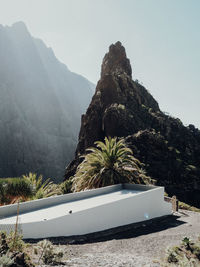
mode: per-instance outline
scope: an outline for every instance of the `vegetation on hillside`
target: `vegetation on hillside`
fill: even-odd
[[[181,267],[182,266],[195,267],[200,266],[200,237],[195,241],[190,240],[188,237],[184,237],[181,243],[177,246],[172,247],[167,249],[167,258],[166,256],[167,265],[163,265],[166,266],[177,266]]]
[[[40,175],[38,177],[36,173],[31,173],[30,171],[29,175],[23,175],[22,178],[23,178],[29,182],[31,186],[31,195],[29,199],[39,199],[49,197],[55,195],[63,194],[62,193],[60,186],[55,184],[51,181],[50,182],[50,178],[43,182],[43,177],[44,176]]]
[[[200,209],[190,205],[183,202],[179,201],[179,208],[185,210],[187,210],[195,212],[200,212]]]
[[[85,151],[89,152],[82,158],[84,158],[83,162],[79,165],[76,173],[73,179],[73,183],[72,188],[75,191],[79,191],[87,189],[97,188],[110,185],[121,183],[148,183],[152,180],[144,174],[146,173],[141,169],[142,165],[140,161],[134,157],[131,149],[127,147],[123,139],[117,140],[117,138],[110,138],[105,137],[105,142],[99,141],[95,142],[96,147],[89,148]]]
[[[0,267],[18,267],[22,266],[25,267],[42,266],[39,264],[46,264],[54,266],[59,265],[63,265],[62,260],[64,254],[61,248],[55,248],[51,242],[45,239],[41,241],[34,245],[29,245],[31,244],[26,243],[22,240],[22,236],[17,233],[12,232],[8,235],[6,232],[0,231]]]
[[[1,178],[0,181],[0,204],[10,204],[15,202],[20,199],[21,201],[28,199],[32,194],[32,190],[31,185],[29,181],[23,178],[18,178],[20,177],[16,178]]]
[[[1,178],[0,181],[0,205],[6,204],[10,204],[14,203],[18,201],[24,201],[43,198],[45,197],[49,197],[55,195],[62,194],[62,189],[60,185],[57,185],[52,182],[48,178],[47,180],[43,182],[43,178],[42,175],[37,176],[37,174],[31,172],[27,175],[23,175],[22,177],[12,178]]]
[[[9,235],[5,232],[1,231],[0,234],[0,266],[4,267],[13,266],[17,266],[32,267],[33,265],[31,262],[30,258],[26,251],[26,249],[27,245],[23,242],[22,237],[22,236],[17,233],[13,232],[12,231]]]

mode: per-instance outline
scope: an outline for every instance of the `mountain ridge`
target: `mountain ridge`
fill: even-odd
[[[0,26],[0,54],[1,58],[0,69],[0,136],[0,177],[8,177],[19,176],[31,171],[43,174],[46,177],[50,177],[55,181],[61,181],[63,176],[63,171],[67,162],[71,159],[75,149],[80,123],[80,115],[85,111],[93,92],[93,85],[88,80],[81,76],[72,72],[62,63],[57,59],[52,49],[47,47],[44,42],[39,39],[32,37],[26,26],[22,21],[9,26]]]

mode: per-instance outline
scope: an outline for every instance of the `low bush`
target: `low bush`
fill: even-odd
[[[179,246],[175,246],[167,250],[167,258],[166,256],[167,265],[163,265],[166,266],[177,266],[182,267],[180,266],[195,267],[200,266],[200,237],[198,240],[194,241],[190,240],[188,237],[184,237],[182,241]]]
[[[23,178],[17,177],[19,178],[1,178],[0,181],[0,203],[10,203],[11,199],[14,197],[20,197],[25,198],[30,196],[31,194],[31,189],[30,182],[26,180]]]
[[[69,180],[64,181],[60,186],[63,194],[72,193],[72,186],[73,182],[72,179],[67,179]]]
[[[52,243],[48,240],[45,239],[39,242],[38,243],[37,245],[40,249],[41,247],[41,254],[39,258],[38,264],[39,264],[41,259],[42,259],[43,263],[46,264],[50,264],[57,265],[62,263],[63,253],[61,249],[57,248],[55,249]]]
[[[17,201],[23,201],[43,198],[52,196],[62,194],[62,190],[60,185],[55,184],[48,179],[44,182],[42,175],[38,175],[34,173],[30,173],[27,175],[23,175],[22,177],[14,178],[1,178],[0,181],[0,204],[11,204]]]
[[[14,262],[14,260],[10,258],[11,257],[7,255],[3,255],[1,256],[0,257],[0,267],[7,267],[12,266],[12,265]]]
[[[196,212],[200,212],[200,209],[193,206],[190,206],[190,205],[183,202],[179,201],[179,208],[182,209]]]
[[[8,235],[6,232],[2,231],[0,233],[0,254],[6,254],[7,252],[12,251],[23,252],[24,249],[26,245],[22,239],[22,235],[21,235],[17,232],[18,233],[12,232],[11,231]]]
[[[26,246],[22,239],[22,236],[17,233],[11,232],[13,233],[8,234],[5,232],[0,231],[0,267],[19,266],[28,267],[32,267],[33,265],[30,260],[30,258],[26,252],[25,251]]]
[[[31,172],[27,175],[23,175],[22,177],[30,183],[32,191],[32,193],[30,197],[30,199],[39,199],[48,197],[56,195],[62,194],[62,192],[59,185],[54,184],[49,178],[47,180],[43,181],[43,176],[41,175],[38,176],[36,173],[31,173]]]

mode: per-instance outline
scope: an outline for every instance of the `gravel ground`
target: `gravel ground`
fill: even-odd
[[[179,244],[183,237],[187,236],[193,239],[197,238],[200,234],[200,213],[185,211],[180,211],[173,216],[167,218],[161,222],[156,222],[151,225],[146,226],[143,224],[140,228],[126,231],[122,233],[115,234],[114,236],[100,238],[94,242],[82,244],[61,245],[63,249],[66,258],[64,266],[95,267],[102,266],[128,267],[129,266],[138,267],[143,266],[156,267],[161,266],[158,261],[162,262],[165,255],[166,248],[175,244]],[[63,239],[61,244],[64,244]]]

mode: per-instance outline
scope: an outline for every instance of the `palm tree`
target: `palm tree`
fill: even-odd
[[[85,151],[90,152],[84,156],[83,155],[84,160],[78,167],[77,171],[73,179],[73,183],[72,188],[75,191],[79,191],[87,189],[97,188],[110,185],[121,183],[146,183],[150,178],[144,175],[144,172],[142,172],[140,166],[142,165],[139,160],[134,157],[131,149],[126,147],[124,139],[117,140],[117,138],[110,138],[105,137],[105,143],[99,141],[95,142],[96,148],[89,148]]]

